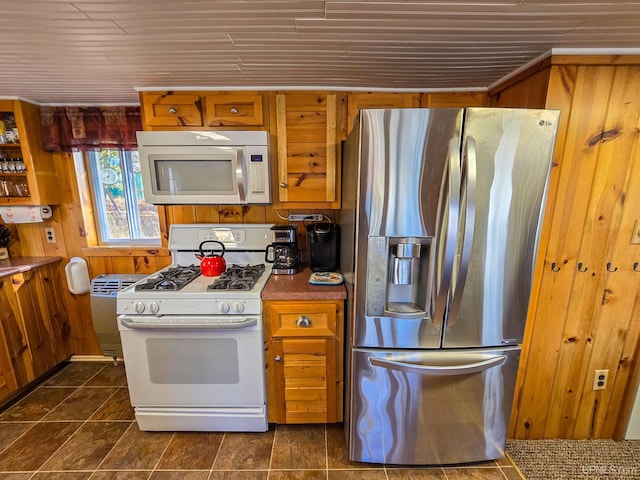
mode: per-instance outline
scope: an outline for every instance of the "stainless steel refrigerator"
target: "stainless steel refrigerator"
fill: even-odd
[[[450,464],[488,460],[503,457],[528,306],[539,236],[559,112],[543,110],[471,108],[467,109],[378,109],[361,111],[351,134],[343,144],[343,191],[341,267],[348,288],[345,427],[350,460],[394,464]]]

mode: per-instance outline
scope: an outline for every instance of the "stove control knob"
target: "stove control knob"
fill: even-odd
[[[152,314],[157,314],[160,308],[157,302],[151,302],[149,305],[149,309]]]
[[[134,305],[134,311],[138,314],[144,313],[145,307],[144,303],[140,302],[135,302]]]
[[[233,312],[236,313],[242,313],[244,309],[244,305],[240,302],[234,302],[232,306]]]
[[[229,304],[223,301],[219,302],[218,306],[220,313],[221,313],[225,314],[229,312],[230,308]]]

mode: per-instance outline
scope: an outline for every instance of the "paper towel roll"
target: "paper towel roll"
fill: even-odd
[[[7,224],[30,223],[40,222],[51,217],[52,215],[52,211],[51,207],[46,205],[38,206],[6,206],[0,207],[0,218]]]

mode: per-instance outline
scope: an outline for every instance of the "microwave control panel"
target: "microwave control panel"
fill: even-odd
[[[265,162],[262,154],[251,154],[249,163],[250,173],[250,183],[249,188],[251,194],[264,194],[266,185]]]

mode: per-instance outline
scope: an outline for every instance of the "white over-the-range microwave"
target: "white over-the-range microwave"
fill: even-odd
[[[138,148],[145,200],[154,204],[269,204],[271,199],[268,133],[264,131],[137,131]]]

